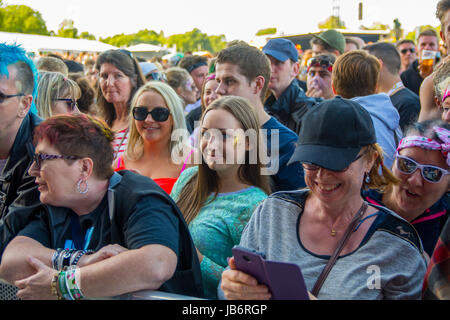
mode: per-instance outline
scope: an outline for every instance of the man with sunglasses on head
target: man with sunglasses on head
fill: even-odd
[[[18,45],[8,45],[0,42],[0,258],[7,243],[28,222],[28,217],[22,216],[12,225],[10,220],[11,216],[20,214],[21,209],[39,203],[39,193],[33,177],[28,174],[28,169],[33,161],[34,149],[32,142],[34,129],[42,120],[30,111],[31,105],[37,91],[37,70],[33,63],[27,56],[25,51]],[[3,293],[8,292],[0,281],[0,300],[6,299]]]
[[[322,99],[309,98],[301,87],[298,79],[296,78],[299,72],[298,52],[293,42],[287,39],[278,38],[269,40],[262,50],[271,62],[271,77],[269,83],[270,96],[265,100],[264,107],[266,111],[269,115],[273,116],[284,125],[298,134],[301,126],[301,119],[308,110]]]
[[[312,58],[308,61],[307,72],[307,85],[308,89],[306,93],[307,96],[317,98],[322,98],[326,100],[334,98],[334,94],[332,89],[331,80],[333,65],[336,59],[335,55],[329,54],[322,54]]]

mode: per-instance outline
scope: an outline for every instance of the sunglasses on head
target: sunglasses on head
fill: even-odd
[[[333,63],[331,61],[324,59],[311,58],[308,62],[307,66],[307,70],[309,73],[309,69],[312,67],[320,67],[329,71],[330,72],[332,72]]]
[[[61,98],[59,99],[55,99],[55,101],[60,101],[65,102],[72,112],[78,105],[77,102],[75,99],[69,99]]]
[[[24,94],[23,93],[10,95],[7,95],[1,92],[0,93],[0,103],[3,103],[4,101],[4,100],[14,97],[24,96]]]
[[[403,54],[406,54],[409,50],[411,53],[415,53],[415,49],[413,48],[404,48],[406,49],[402,49],[400,52]]]
[[[145,107],[137,107],[133,108],[133,118],[138,121],[144,121],[147,117],[149,113],[152,116],[153,120],[159,122],[165,122],[169,118],[170,112],[168,109],[161,107],[157,107],[150,111]]]
[[[420,164],[412,159],[405,156],[402,156],[397,153],[396,156],[396,166],[398,170],[405,174],[413,174],[417,169],[421,170],[422,177],[427,181],[432,183],[436,183],[440,182],[445,175],[450,174],[450,172],[442,168],[436,166],[428,165],[424,165]]]
[[[38,154],[34,154],[33,159],[36,165],[36,169],[40,169],[42,164],[44,160],[60,159],[75,160],[80,159],[80,158],[75,156],[57,155],[51,155],[47,154],[37,153]]]

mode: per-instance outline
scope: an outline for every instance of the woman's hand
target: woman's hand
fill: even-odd
[[[104,247],[98,251],[93,254],[86,254],[81,257],[77,265],[79,267],[87,266],[112,257],[117,255],[123,252],[128,251],[128,249],[116,244],[113,245],[108,245]]]
[[[29,265],[37,272],[30,277],[20,280],[16,281],[15,284],[19,289],[17,293],[17,297],[24,300],[55,300],[58,298],[52,294],[51,286],[51,282],[54,275],[57,271],[47,266],[39,260],[33,257],[29,257],[28,260]]]
[[[222,280],[221,287],[224,292],[225,296],[228,300],[266,300],[270,299],[271,295],[267,287],[267,286],[259,284],[256,279],[247,274],[237,270],[236,269],[234,258],[230,258],[229,265],[231,269],[225,270],[222,274]]]

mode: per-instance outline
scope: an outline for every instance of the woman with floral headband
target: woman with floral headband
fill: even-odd
[[[365,193],[367,200],[372,203],[383,205],[395,212],[411,223],[417,231],[422,241],[426,253],[431,256],[442,229],[448,217],[447,193],[450,187],[450,178],[449,173],[450,159],[448,155],[450,148],[450,125],[439,120],[429,120],[422,122],[416,123],[406,134],[399,144],[392,170],[395,176],[401,181],[397,184],[392,184],[383,192],[370,190]]]

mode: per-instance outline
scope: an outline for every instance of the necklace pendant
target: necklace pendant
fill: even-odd
[[[337,233],[336,231],[332,229],[331,232],[331,236],[335,237]]]

